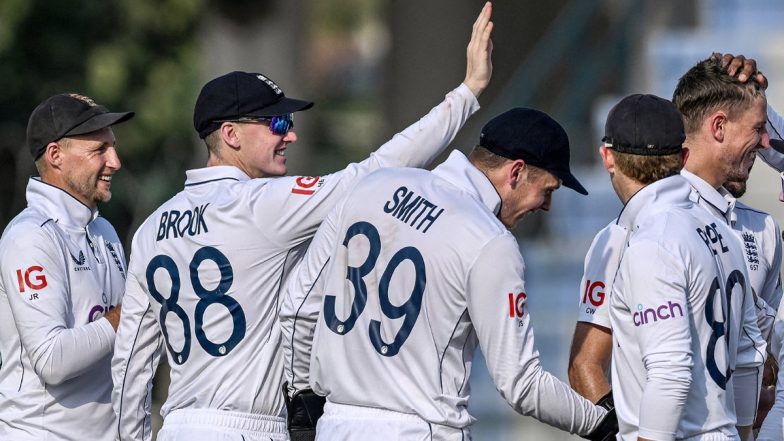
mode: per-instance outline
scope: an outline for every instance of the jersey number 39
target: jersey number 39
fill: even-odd
[[[404,317],[403,323],[392,342],[385,342],[381,335],[381,323],[377,320],[371,320],[368,331],[370,340],[376,351],[383,356],[391,357],[397,354],[409,335],[418,318],[426,283],[426,273],[424,259],[417,248],[408,246],[401,249],[394,254],[387,265],[378,284],[378,293],[381,309],[384,315],[392,320]],[[363,264],[358,267],[348,267],[346,277],[353,286],[355,294],[349,317],[344,321],[337,318],[335,306],[337,298],[333,295],[325,295],[324,306],[324,319],[329,329],[340,335],[346,335],[353,327],[367,304],[368,289],[364,279],[375,267],[381,250],[381,243],[378,230],[371,223],[360,221],[348,228],[343,244],[345,247],[354,236],[364,235],[370,243],[368,255]],[[398,306],[392,304],[389,297],[389,284],[397,267],[406,260],[412,262],[415,272],[415,281],[410,297],[406,302]]]
[[[233,269],[227,257],[216,248],[205,246],[196,251],[189,265],[190,280],[194,293],[200,298],[195,308],[195,331],[198,342],[207,353],[216,357],[224,356],[230,353],[245,336],[246,328],[246,319],[243,309],[235,299],[225,294],[229,291],[233,281]],[[178,267],[171,257],[164,255],[158,255],[151,260],[146,269],[146,279],[150,294],[161,305],[159,321],[172,362],[180,365],[186,362],[190,354],[191,339],[190,320],[185,311],[178,303],[181,284]],[[214,343],[208,339],[203,328],[204,316],[207,308],[214,304],[221,304],[229,310],[233,324],[232,333],[224,343]],[[170,311],[181,320],[184,331],[184,344],[182,350],[177,352],[171,346],[165,319]],[[199,274],[199,266],[206,260],[214,261],[220,272],[220,281],[214,289],[208,289],[203,286]],[[162,296],[155,285],[154,274],[160,268],[164,269],[171,279],[171,289],[167,299]]]

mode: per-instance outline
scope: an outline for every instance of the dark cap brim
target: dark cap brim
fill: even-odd
[[[261,117],[270,117],[283,115],[309,109],[314,106],[313,102],[284,97],[283,99],[273,104],[257,110],[252,111],[245,115],[240,115],[238,116]]]
[[[123,112],[113,113],[108,113],[98,114],[64,133],[63,136],[73,136],[91,133],[113,125],[119,123],[126,121],[132,118],[136,114],[133,112]]]
[[[561,170],[552,172],[561,180],[563,186],[570,188],[579,193],[583,195],[588,195],[587,191],[580,183],[577,179],[570,171],[566,170]]]

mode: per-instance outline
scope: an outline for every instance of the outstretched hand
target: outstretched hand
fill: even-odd
[[[751,78],[759,84],[762,89],[767,89],[768,83],[767,79],[761,72],[757,70],[757,64],[755,59],[747,59],[744,55],[722,54],[715,51],[710,58],[716,60],[721,60],[721,67],[725,69],[730,76],[735,77],[743,84]]]
[[[471,39],[467,48],[467,61],[466,76],[463,82],[473,93],[477,97],[481,94],[488,84],[492,75],[492,62],[491,58],[492,50],[492,45],[491,34],[493,27],[493,22],[491,21],[492,8],[492,4],[488,1],[484,6],[473,26]]]

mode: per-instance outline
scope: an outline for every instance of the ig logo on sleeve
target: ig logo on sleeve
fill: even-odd
[[[20,293],[24,293],[27,288],[34,290],[40,290],[44,288],[48,285],[47,279],[43,273],[43,267],[37,265],[29,266],[26,270],[18,269],[16,271],[17,279]],[[38,293],[31,293],[29,300],[33,300],[38,298]]]

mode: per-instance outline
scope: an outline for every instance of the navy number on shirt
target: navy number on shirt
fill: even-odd
[[[705,313],[706,320],[712,331],[706,352],[706,367],[710,376],[717,385],[723,389],[726,389],[726,383],[730,379],[732,372],[728,366],[723,370],[717,365],[715,352],[717,340],[721,337],[725,337],[725,343],[729,344],[730,323],[732,310],[731,303],[732,291],[737,284],[741,286],[743,291],[741,295],[745,298],[745,279],[741,271],[734,269],[729,276],[724,291],[724,296],[726,300],[726,310],[724,302],[720,302],[720,306],[722,313],[721,322],[714,315],[714,302],[716,294],[722,295],[722,290],[718,278],[714,278],[708,295],[706,300]]]
[[[385,342],[381,335],[381,321],[371,320],[368,331],[371,342],[378,353],[388,357],[396,355],[408,337],[418,318],[420,310],[426,282],[426,275],[424,259],[416,247],[404,247],[395,253],[387,265],[379,282],[378,292],[382,313],[391,320],[404,317],[403,323],[394,338],[392,342]],[[334,295],[325,295],[324,318],[330,330],[340,335],[344,335],[350,331],[363,311],[367,302],[368,289],[364,279],[375,267],[381,250],[381,243],[378,231],[373,225],[367,222],[357,222],[348,229],[342,246],[348,246],[349,240],[358,235],[364,235],[369,243],[368,255],[360,267],[348,267],[346,277],[353,286],[355,294],[349,317],[344,322],[337,318],[335,308],[336,299]],[[414,264],[415,278],[411,294],[407,301],[398,306],[393,305],[389,298],[389,287],[392,277],[398,266],[407,260]]]
[[[233,280],[233,270],[227,257],[214,247],[202,247],[194,255],[189,265],[190,279],[194,292],[199,298],[195,308],[195,330],[197,339],[202,348],[209,354],[216,357],[228,355],[245,336],[246,321],[243,309],[235,299],[225,294],[231,287]],[[173,259],[164,255],[158,255],[151,260],[146,271],[146,278],[151,296],[161,304],[159,320],[167,347],[173,362],[177,364],[184,364],[189,357],[191,341],[190,321],[184,309],[177,304],[181,285],[179,271]],[[207,307],[217,303],[223,305],[229,310],[233,324],[232,333],[224,343],[214,343],[208,339],[203,329],[204,317]],[[181,352],[175,351],[169,342],[168,330],[165,321],[169,312],[173,312],[182,321],[184,332],[184,343]],[[220,272],[220,281],[214,289],[208,289],[203,286],[199,274],[199,267],[207,259],[216,264]],[[156,288],[154,277],[155,273],[160,267],[167,271],[172,282],[169,298],[164,298]]]

